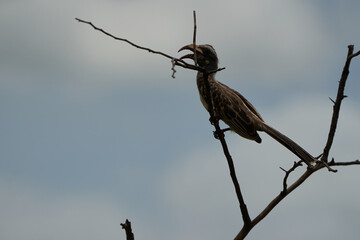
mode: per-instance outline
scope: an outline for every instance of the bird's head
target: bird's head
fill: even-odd
[[[208,71],[214,71],[218,69],[218,58],[215,50],[212,46],[207,44],[203,45],[195,45],[195,46],[192,44],[184,46],[178,52],[185,50],[189,50],[193,52],[192,54],[188,54],[180,58],[181,59],[189,58],[190,59],[194,60],[195,56],[195,50],[196,52],[197,62],[199,66],[203,68]]]

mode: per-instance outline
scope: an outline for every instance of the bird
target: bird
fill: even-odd
[[[235,90],[220,82],[215,79],[215,75],[218,68],[218,62],[219,62],[216,51],[211,45],[207,44],[199,45],[189,44],[179,49],[179,52],[185,50],[189,50],[193,53],[182,56],[180,59],[193,59],[203,71],[198,71],[197,76],[197,85],[201,101],[206,110],[209,111],[209,100],[207,96],[204,78],[204,71],[207,73],[214,114],[219,119],[229,126],[230,130],[247,139],[252,140],[258,143],[263,141],[257,132],[264,132],[266,133],[285,147],[306,163],[310,167],[316,160],[314,157],[292,140],[277,130],[267,124],[256,109],[245,97]]]

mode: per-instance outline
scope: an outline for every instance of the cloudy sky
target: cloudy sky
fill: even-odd
[[[195,82],[195,72],[177,68],[176,79],[171,78],[171,65],[168,60],[111,39],[74,19],[76,17],[88,20],[114,34],[151,48],[179,57],[177,50],[192,41],[192,11],[196,9],[198,20],[198,43],[211,43],[217,51],[223,71],[217,74],[218,79],[242,93],[254,104],[267,122],[293,139],[315,156],[321,153],[326,141],[332,109],[329,97],[335,98],[337,86],[349,44],[355,44],[356,51],[360,49],[359,11],[360,2],[355,0],[335,1],[271,1],[260,0],[222,1],[108,0],[104,1],[2,0],[0,4],[0,222],[0,238],[9,240],[32,239],[126,239],[119,223],[128,218],[132,221],[136,239],[232,239],[243,225],[236,198],[219,142],[213,139],[208,117],[199,100]],[[339,173],[318,172],[276,207],[249,235],[248,239],[340,239],[356,239],[360,234],[360,192],[358,187],[360,167],[339,168]],[[250,215],[254,217],[281,191],[283,174],[279,167],[290,168],[296,158],[279,144],[264,134],[262,145],[243,139],[234,134],[228,134],[227,139]],[[360,57],[353,60],[347,86],[336,137],[330,156],[339,161],[351,161],[360,158]]]

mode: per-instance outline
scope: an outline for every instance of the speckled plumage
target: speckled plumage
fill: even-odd
[[[262,117],[252,105],[241,94],[225,85],[215,80],[214,73],[208,77],[210,89],[212,96],[215,113],[215,115],[227,124],[233,131],[237,133],[241,136],[248,139],[254,140],[259,143],[261,143],[261,139],[257,132],[256,124],[253,119],[263,121]],[[199,72],[197,78],[197,84],[200,96],[201,101],[206,109],[208,110],[208,99],[206,99],[206,90],[202,72]]]
[[[263,131],[265,132],[307,163],[309,165],[317,160],[292,140],[275,129],[266,124],[261,116],[252,104],[244,97],[241,94],[215,79],[215,71],[218,69],[218,59],[214,48],[210,45],[200,45],[194,46],[191,44],[180,49],[179,51],[187,49],[197,53],[197,63],[208,72],[214,72],[208,75],[208,80],[210,88],[210,92],[213,102],[214,114],[229,126],[231,130],[243,137],[261,143],[261,139],[257,131]],[[198,72],[197,77],[197,85],[201,101],[206,109],[209,111],[208,107],[209,99],[207,99],[205,80],[202,72]],[[194,59],[194,54],[189,54],[181,58],[188,58]]]

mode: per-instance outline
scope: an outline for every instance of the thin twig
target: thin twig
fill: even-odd
[[[336,173],[338,171],[335,169],[331,168],[329,164],[328,165],[327,161],[326,161],[321,160],[317,162],[319,164],[323,164],[328,170],[328,171]]]
[[[335,162],[333,158],[332,161],[329,162],[329,165],[332,166],[345,166],[356,165],[360,165],[360,160],[357,160],[349,162]]]
[[[206,96],[209,101],[209,106],[210,122],[214,125],[215,129],[215,134],[221,143],[223,150],[224,154],[226,157],[228,164],[231,178],[233,182],[236,194],[239,202],[240,208],[244,223],[244,226],[249,226],[251,222],[247,207],[243,198],[238,180],[237,179],[236,173],[232,158],[229,151],[227,144],[225,140],[225,136],[219,125],[219,119],[215,115],[214,106],[208,78],[210,74],[223,70],[225,68],[221,68],[211,72],[212,73],[202,70],[206,91]],[[194,22],[193,43],[194,49],[196,45],[196,13],[197,12],[193,11]],[[195,49],[194,54],[195,64],[197,67],[197,61],[196,52],[197,52]]]
[[[94,28],[95,30],[99,31],[108,36],[116,40],[122,41],[127,43],[136,48],[144,50],[154,54],[157,54],[167,58],[175,62],[175,65],[181,66],[181,67],[198,71],[202,71],[203,69],[197,66],[188,63],[181,59],[176,58],[160,51],[158,51],[151,49],[150,48],[141,46],[130,41],[124,38],[117,37],[110,33],[94,25],[92,22],[83,20],[78,18],[74,18],[79,22],[87,24]]]
[[[333,99],[329,97],[330,101],[334,104],[335,104],[335,101]]]
[[[251,230],[256,225],[270,213],[284,198],[299,186],[306,180],[314,173],[319,170],[320,170],[326,166],[322,164],[317,165],[313,167],[315,168],[309,168],[291,185],[287,188],[286,192],[280,192],[266,207],[262,212],[258,214],[258,216],[253,219],[251,223],[250,228],[248,227],[243,227],[236,237],[235,236],[234,240],[241,240],[245,238]],[[354,160],[356,161],[346,162],[328,162],[329,166],[341,166],[360,165],[360,161],[358,160]]]
[[[291,172],[293,172],[297,167],[302,166],[302,161],[297,161],[299,162],[294,161],[294,163],[293,167],[292,167],[288,170],[286,170],[281,167],[280,167],[285,173],[285,175],[283,181],[283,187],[282,194],[286,194],[287,190],[287,180]]]
[[[193,34],[193,45],[194,49],[197,47],[195,47],[196,45],[196,41],[197,29],[196,16],[196,12],[194,9],[193,14],[194,27]],[[194,58],[195,66],[198,66],[197,59],[197,51],[195,49],[194,53]]]

